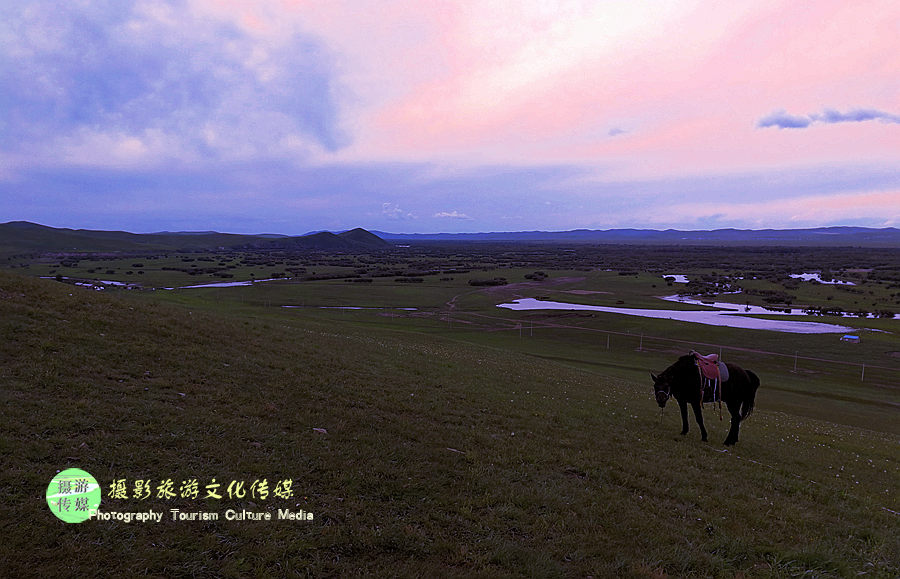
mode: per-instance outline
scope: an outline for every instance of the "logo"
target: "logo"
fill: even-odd
[[[51,481],[47,489],[46,498],[48,505],[55,516],[67,523],[79,523],[86,520],[99,509],[102,493],[99,485],[94,477],[81,469],[71,468],[58,473]]]

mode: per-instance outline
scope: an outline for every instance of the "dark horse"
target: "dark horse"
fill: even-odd
[[[683,427],[681,434],[686,435],[688,430],[687,404],[691,405],[704,442],[708,440],[701,411],[703,401],[712,402],[707,389],[707,399],[703,400],[703,388],[700,374],[693,353],[681,357],[658,376],[651,373],[654,383],[655,396],[659,407],[663,409],[669,397],[673,396],[679,403]],[[728,372],[728,380],[721,384],[721,402],[725,403],[731,416],[731,424],[729,432],[724,442],[725,446],[737,443],[740,422],[749,416],[754,407],[755,395],[760,383],[759,378],[752,372],[733,364],[726,364]]]

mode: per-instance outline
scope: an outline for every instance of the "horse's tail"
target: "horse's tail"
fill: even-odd
[[[760,385],[760,381],[757,375],[751,371],[747,370],[746,372],[750,380],[749,388],[745,399],[742,401],[740,411],[740,418],[743,420],[750,416],[754,408],[756,391]]]

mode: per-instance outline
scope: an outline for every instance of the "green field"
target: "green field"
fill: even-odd
[[[807,335],[728,328],[590,312],[512,312],[495,306],[516,296],[629,307],[663,307],[657,297],[678,290],[662,279],[662,273],[721,276],[722,266],[690,269],[667,254],[632,270],[584,259],[555,260],[546,248],[529,253],[449,247],[397,256],[159,254],[61,260],[57,257],[9,260],[14,272],[0,272],[0,325],[2,329],[3,465],[0,486],[8,498],[2,564],[8,576],[55,576],[90,571],[101,560],[109,573],[212,576],[286,575],[752,577],[900,575],[898,413],[900,401],[900,349],[895,320],[815,317],[860,328],[862,344],[843,344],[835,334]],[[727,429],[711,405],[705,411],[711,443],[701,443],[695,426],[682,438],[677,408],[660,413],[652,398],[648,370],[660,371],[690,349],[717,352],[761,376],[756,410],[743,426],[739,444],[727,450],[721,444]],[[72,466],[86,470],[101,482],[104,511],[165,513],[161,523],[97,521],[65,525],[51,514],[43,497],[55,472]],[[885,256],[877,254],[861,294],[817,284],[748,279],[747,289],[789,291],[797,304],[896,309],[896,285],[874,273]],[[313,521],[171,521],[170,509],[193,512],[305,510]],[[139,281],[141,289],[96,291],[35,276],[70,278]],[[248,487],[261,480],[294,482],[291,497],[252,497]],[[278,273],[289,279],[238,287],[156,290],[215,281],[264,279]],[[199,480],[200,498],[180,497],[180,484]],[[147,480],[154,491],[145,499],[132,497],[135,483]],[[111,498],[111,483],[125,478],[128,498]],[[222,499],[202,498],[213,477],[221,484]],[[156,486],[171,478],[176,496],[159,499]],[[246,482],[244,497],[224,494],[229,481]],[[506,277],[506,286],[472,286],[469,281]],[[763,303],[764,294],[746,293],[739,302]],[[225,269],[200,274],[176,270],[211,266]]]

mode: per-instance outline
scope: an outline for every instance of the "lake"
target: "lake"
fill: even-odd
[[[822,284],[831,285],[848,285],[852,286],[857,284],[850,282],[833,279],[828,281],[823,280],[820,273],[803,273],[801,274],[790,274],[790,278],[800,279],[804,281],[814,281]]]
[[[221,282],[217,282],[193,285],[179,287],[178,289],[211,288],[237,287],[246,286],[250,286],[256,283],[285,280],[291,278],[270,278],[268,279],[257,279],[241,281]],[[164,289],[174,289],[172,288],[161,288]]]
[[[559,310],[592,311],[659,319],[667,319],[718,326],[746,329],[757,329],[791,333],[815,334],[824,333],[843,333],[854,330],[850,327],[828,323],[788,320],[778,320],[748,317],[744,314],[789,315],[782,312],[774,312],[751,306],[750,310],[746,312],[746,306],[734,304],[716,303],[711,306],[728,309],[708,310],[679,310],[643,309],[588,305],[523,298],[509,303],[499,304],[497,307],[518,311],[543,310]],[[668,300],[678,300],[674,296]]]

